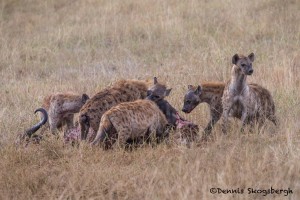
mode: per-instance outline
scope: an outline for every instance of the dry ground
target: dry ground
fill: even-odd
[[[226,199],[300,199],[300,91],[300,0],[230,0],[191,1],[171,0],[116,1],[76,0],[0,0],[0,7],[0,151],[0,199]],[[270,90],[276,103],[280,126],[276,129],[270,122],[261,133],[247,134],[240,134],[236,125],[228,136],[222,136],[219,123],[216,127],[213,141],[196,145],[190,148],[162,145],[155,148],[146,147],[129,152],[118,150],[104,151],[83,145],[78,148],[63,147],[62,141],[50,137],[39,146],[31,146],[26,149],[16,149],[13,142],[17,134],[39,120],[32,112],[41,105],[42,98],[49,93],[60,91],[74,91],[91,95],[118,79],[127,78],[150,78],[156,75],[174,89],[168,99],[177,109],[181,109],[183,96],[188,84],[197,84],[201,81],[226,81],[230,78],[231,58],[234,53],[247,53],[255,52],[254,74],[248,80],[261,84]],[[267,189],[271,187],[282,189],[292,188],[293,193],[286,197],[282,195],[242,194],[210,194],[210,188],[234,189],[251,187],[261,189]],[[204,127],[208,120],[209,113],[206,105],[200,105],[189,115],[182,115]]]

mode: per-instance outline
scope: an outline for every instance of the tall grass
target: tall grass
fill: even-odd
[[[257,1],[235,0],[187,1],[171,0],[117,1],[21,0],[1,0],[0,5],[0,146],[0,199],[261,199],[300,199],[300,193],[300,102],[300,49],[300,2],[296,0],[263,0]],[[230,78],[231,58],[235,53],[249,54],[255,52],[254,73],[247,81],[260,84],[269,89],[274,98],[280,125],[276,128],[269,122],[260,133],[239,133],[238,128],[239,122],[234,122],[230,134],[223,136],[218,123],[213,133],[213,140],[196,145],[190,148],[162,145],[155,148],[145,147],[130,152],[119,150],[104,151],[83,145],[78,148],[63,146],[62,141],[49,137],[38,146],[31,145],[26,149],[16,149],[13,143],[17,134],[27,128],[39,119],[32,114],[35,108],[39,107],[44,96],[54,92],[72,91],[92,95],[116,80],[126,78],[148,79],[157,76],[174,89],[168,99],[179,111],[183,103],[182,99],[188,84],[198,84],[202,81],[226,81]],[[261,189],[267,189],[271,187],[281,189],[291,188],[294,193],[286,197],[282,195],[242,194],[210,194],[210,188],[230,189],[251,187]],[[201,105],[188,115],[182,115],[203,127],[208,122],[209,114],[207,105]]]

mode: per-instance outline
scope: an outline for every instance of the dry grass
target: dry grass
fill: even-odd
[[[178,199],[300,199],[300,193],[300,102],[299,98],[300,84],[300,25],[300,2],[296,0],[262,0],[258,1],[235,0],[187,1],[173,0],[169,1],[157,0],[134,1],[58,0],[47,1],[29,0],[1,0],[0,5],[0,96],[0,131],[0,199]],[[183,96],[188,84],[197,84],[201,81],[226,80],[230,77],[231,56],[236,53],[248,54],[253,51],[257,56],[254,65],[254,75],[248,80],[261,84],[270,90],[274,97],[281,125],[277,129],[269,123],[262,132],[253,134],[240,134],[235,126],[228,136],[222,136],[218,123],[212,141],[190,148],[162,145],[155,148],[146,147],[129,152],[120,150],[104,151],[83,145],[78,148],[63,147],[62,142],[51,137],[38,146],[31,146],[26,149],[16,149],[13,144],[16,135],[38,120],[32,112],[41,105],[42,98],[47,94],[58,91],[68,91],[85,92],[91,95],[116,80],[123,78],[150,78],[154,75],[167,82],[173,89],[169,100],[176,108],[181,109]],[[265,189],[271,188],[293,189],[293,194],[286,197],[282,195],[240,194],[210,194],[209,188],[218,187],[225,189],[250,187]],[[202,126],[206,125],[209,116],[207,106],[202,104],[192,113],[186,117]]]

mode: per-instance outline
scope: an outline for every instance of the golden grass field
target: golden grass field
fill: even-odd
[[[230,0],[203,0],[199,1],[161,0],[128,1],[64,0],[0,0],[0,96],[0,199],[173,199],[300,199],[300,50],[300,0]],[[239,133],[239,122],[232,122],[232,129],[226,137],[221,132],[220,123],[217,124],[210,141],[193,145],[190,149],[183,146],[161,144],[154,148],[146,147],[128,151],[118,149],[106,151],[82,143],[79,147],[63,146],[63,141],[50,136],[39,145],[32,145],[27,148],[16,148],[14,141],[17,135],[40,119],[32,113],[36,108],[40,107],[44,96],[56,92],[72,91],[92,95],[118,79],[151,79],[154,75],[173,89],[168,99],[173,106],[180,111],[183,104],[183,97],[188,84],[198,84],[202,81],[226,81],[230,78],[231,58],[236,53],[248,54],[255,52],[256,59],[253,65],[254,73],[248,80],[260,84],[270,90],[274,98],[280,125],[276,128],[269,121],[261,132],[249,133]],[[190,115],[180,114],[204,128],[209,120],[208,105],[199,105]],[[268,189],[272,187],[278,189],[292,189],[293,193],[287,196],[283,194],[248,194],[247,188]],[[235,189],[245,189],[244,194],[210,194],[210,188]]]

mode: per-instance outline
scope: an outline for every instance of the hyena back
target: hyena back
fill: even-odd
[[[122,102],[131,102],[140,99],[144,99],[146,96],[149,83],[147,81],[131,80],[122,80],[117,82],[110,87],[103,90],[96,94],[90,99],[87,102],[81,109],[79,115],[79,123],[81,131],[81,139],[84,140],[86,139],[88,131],[90,127],[96,132],[98,131],[100,121],[102,116],[106,111]]]
[[[122,148],[125,146],[127,141],[131,140],[151,137],[159,135],[162,135],[168,122],[164,115],[156,105],[154,102],[147,100],[138,100],[133,102],[127,102],[119,104],[113,107],[102,115],[100,125],[95,140],[93,141],[93,145],[98,145],[96,144],[103,143],[107,147],[111,146],[116,140]]]

